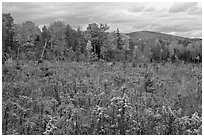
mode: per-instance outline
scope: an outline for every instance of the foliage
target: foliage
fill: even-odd
[[[66,32],[65,30],[66,39],[65,37],[67,45],[68,48],[72,48],[74,52],[75,51],[78,50],[78,46],[77,48],[78,44],[77,41],[78,43],[77,38],[77,32],[76,31],[72,29],[70,25],[67,25],[66,28]]]
[[[49,28],[48,30],[50,35],[50,39],[49,40],[51,53],[53,53],[56,58],[59,59],[63,59],[64,57],[64,52],[66,43],[65,38],[65,34],[66,26],[64,22],[60,21],[55,21],[54,23],[50,24]]]
[[[13,34],[14,36],[13,27],[14,23],[13,22],[14,20],[12,16],[10,15],[12,14],[7,13],[9,14],[3,13],[2,16],[2,56],[3,61],[6,61],[8,58],[15,57],[13,50],[16,50],[15,45],[13,43]]]
[[[124,52],[125,52],[130,50],[129,43],[129,36],[124,34],[120,34],[119,32],[114,32],[116,31],[109,33],[106,40],[104,45],[101,50],[101,52],[105,60],[110,61],[121,61],[125,59],[125,57]]]
[[[19,58],[22,59],[35,60],[36,58],[37,49],[36,48],[36,41],[39,41],[39,37],[41,32],[40,31],[38,27],[32,22],[31,21],[27,21],[21,24],[15,24],[14,29],[14,39],[18,46],[17,56],[18,60]]]
[[[34,44],[36,37],[40,35],[41,32],[40,31],[38,27],[37,26],[36,27],[34,23],[30,21],[27,21],[21,24],[16,24],[14,28],[15,32],[15,34],[14,38],[17,43],[21,46],[27,42]]]
[[[127,64],[126,71],[126,75],[123,74],[124,69],[122,63],[117,63],[113,66],[109,66],[107,62],[79,63],[74,62],[70,63],[60,62],[53,62],[45,61],[39,65],[31,62],[22,64],[20,70],[16,68],[16,61],[10,60],[3,65],[2,80],[2,130],[3,134],[52,135],[52,134],[87,135],[99,135],[103,134],[114,135],[135,135],[152,134],[158,135],[202,134],[202,91],[201,84],[202,76],[201,65],[194,66],[191,64],[181,64],[177,66],[171,63],[163,65],[158,63],[156,68],[152,63],[145,67],[132,67],[131,64]]]
[[[148,59],[147,61],[166,62],[168,61],[175,62],[179,60],[182,60],[186,62],[192,62],[197,63],[202,61],[201,57],[202,57],[201,51],[202,47],[201,40],[190,40],[192,41],[186,40],[176,40],[172,41],[160,39],[150,40],[146,40],[136,39],[132,40],[132,38],[129,43],[130,43],[130,47],[133,51],[134,48],[133,47],[137,46],[138,48]]]
[[[89,24],[87,28],[87,36],[88,40],[91,40],[92,45],[93,49],[92,47],[92,52],[94,52],[97,56],[99,59],[101,56],[101,49],[104,45],[104,43],[107,38],[107,34],[106,32],[109,28],[110,27],[106,24],[101,24],[99,25],[95,23],[91,23],[93,24]]]
[[[41,36],[42,40],[44,41],[48,41],[50,39],[50,35],[47,27],[44,25],[42,29]]]
[[[135,38],[128,34],[121,33],[118,28],[115,32],[107,32],[110,27],[106,24],[101,24],[93,23],[89,24],[86,31],[82,31],[79,26],[76,30],[72,29],[70,25],[58,20],[59,21],[52,22],[48,27],[44,26],[41,33],[37,26],[31,21],[27,21],[21,24],[14,24],[13,19],[10,14],[3,14],[2,23],[2,28],[3,62],[9,58],[17,58],[19,59],[17,54],[21,54],[22,58],[26,58],[29,60],[36,60],[40,59],[53,60],[53,59],[58,60],[87,61],[89,56],[86,50],[86,46],[89,39],[92,44],[92,52],[94,52],[89,55],[96,55],[98,59],[104,59],[108,61],[127,61],[138,62],[133,59],[136,55],[133,54],[135,45],[141,52],[142,56],[140,62],[167,62],[169,61],[174,62],[178,62],[181,60],[185,62],[198,63],[202,62],[202,40],[196,39],[179,38],[175,39],[171,39],[170,37],[166,37],[160,36],[156,38],[156,34],[150,38]],[[21,51],[19,45],[26,47],[35,47],[35,49],[24,48]],[[73,52],[75,57],[72,57],[72,54],[68,54],[64,52],[70,51],[70,48]],[[31,50],[31,52],[27,53],[28,52],[24,50]],[[70,57],[66,55],[71,55]]]

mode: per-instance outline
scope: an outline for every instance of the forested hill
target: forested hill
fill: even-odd
[[[131,39],[135,39],[148,40],[152,40],[159,39],[173,41],[182,40],[184,39],[189,41],[200,40],[202,39],[196,38],[191,38],[183,37],[172,35],[167,34],[163,33],[148,31],[138,31],[136,32],[126,33],[126,35],[130,36]]]

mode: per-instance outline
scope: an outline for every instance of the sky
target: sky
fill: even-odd
[[[33,22],[41,27],[46,24],[48,25],[56,20],[61,20],[70,25],[75,29],[80,26],[84,31],[89,23],[104,23],[110,25],[110,31],[116,30],[118,27],[121,32],[125,33],[139,31],[152,31],[159,32],[181,36],[187,37],[202,38],[202,3],[190,2],[181,2],[173,3],[167,2],[161,3],[155,2],[151,3],[147,2],[142,3],[140,2],[103,2],[97,3],[91,2],[79,2],[75,3],[65,2],[57,2],[59,3],[47,2],[2,2],[2,13],[10,13],[13,18],[15,23],[21,23],[29,20]]]

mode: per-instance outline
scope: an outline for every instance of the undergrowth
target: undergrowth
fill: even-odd
[[[2,69],[2,134],[51,135],[55,134],[60,135],[66,134],[73,135],[99,135],[103,134],[114,135],[180,135],[189,134],[193,135],[202,134],[202,71],[201,66],[197,65],[187,64],[175,65],[171,63],[166,63],[165,65],[157,64],[149,64],[144,67],[140,65],[134,67],[129,63],[125,63],[125,69],[123,63],[109,64],[105,62],[81,63],[49,62],[45,61],[40,64],[28,62],[26,63],[18,62],[18,68],[15,61],[9,60]]]

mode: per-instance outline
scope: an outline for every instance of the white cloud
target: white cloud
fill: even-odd
[[[182,12],[187,11],[187,10],[192,8],[196,6],[197,6],[198,3],[194,2],[176,2],[178,3],[174,3],[170,9],[169,11],[173,13]]]

